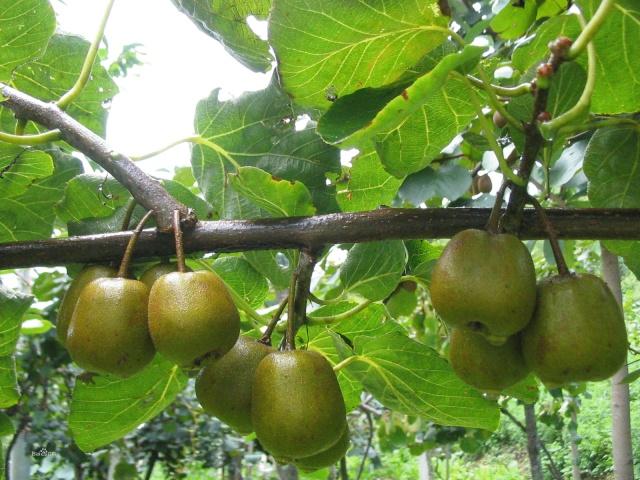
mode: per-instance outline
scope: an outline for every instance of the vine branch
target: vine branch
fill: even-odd
[[[131,193],[138,203],[148,210],[154,210],[158,228],[163,231],[171,231],[173,211],[179,209],[184,227],[191,228],[197,221],[194,213],[175,199],[163,188],[161,184],[147,175],[127,157],[112,150],[103,139],[68,115],[55,104],[44,102],[0,82],[0,105],[13,111],[17,117],[33,121],[53,130],[60,130],[60,138],[97,163],[107,171]]]
[[[295,349],[295,336],[297,329],[306,321],[306,311],[312,275],[317,259],[318,251],[315,249],[303,249],[299,252],[299,256],[297,267],[293,275],[292,287],[293,291],[290,295],[288,303],[288,322],[287,327],[285,349]]]
[[[467,208],[398,209],[388,208],[370,211],[321,215],[310,217],[295,217],[248,220],[201,221],[193,230],[184,232],[184,253],[207,252],[233,252],[276,249],[314,249],[327,245],[397,239],[424,239],[450,238],[466,228],[484,229],[491,209]],[[129,231],[64,238],[0,244],[0,269],[99,262],[119,261],[131,235]],[[545,212],[556,229],[559,238],[640,240],[640,209],[549,209]],[[136,258],[171,256],[175,254],[172,240],[164,233],[149,229],[140,234]],[[522,239],[546,239],[547,235],[533,209],[523,211],[523,220],[520,232]]]

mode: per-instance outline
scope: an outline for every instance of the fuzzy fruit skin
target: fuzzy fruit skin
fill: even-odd
[[[286,461],[312,456],[330,448],[339,440],[346,427],[346,412],[343,397],[335,374],[330,364],[321,354],[311,351],[297,350],[271,353],[258,364],[253,385],[252,400],[252,423],[258,439],[267,451],[279,459]]]
[[[534,265],[529,252],[523,243],[511,234],[492,234],[482,230],[468,229],[457,233],[449,242],[433,270],[430,289],[433,306],[444,321],[452,328],[467,328],[478,331],[487,337],[492,343],[499,344],[525,327],[533,314],[536,298],[536,281]]]
[[[326,450],[311,456],[299,459],[293,462],[295,466],[304,471],[309,472],[335,465],[348,451],[350,444],[350,439],[349,428],[347,427],[344,431],[339,440],[332,446]]]
[[[60,305],[57,317],[56,329],[57,339],[65,346],[68,333],[68,330],[72,315],[81,292],[86,285],[92,281],[99,278],[115,277],[117,272],[111,267],[99,265],[92,265],[82,269],[72,281]]]
[[[157,279],[164,275],[177,271],[177,265],[174,263],[159,263],[148,268],[140,277],[139,280],[143,282],[150,290]]]
[[[141,370],[153,359],[155,352],[147,327],[147,312],[148,290],[145,284],[136,280],[120,278],[102,278],[93,281],[85,286],[80,295],[70,323],[67,340],[67,348],[73,360],[81,367],[91,372],[106,373],[124,377],[129,376]]]
[[[450,336],[449,360],[455,373],[466,383],[480,390],[490,392],[499,392],[525,378],[530,370],[526,365],[521,351],[519,335],[509,337],[503,345],[497,346],[491,344],[482,335],[468,330],[458,329],[453,329]]]
[[[588,274],[549,277],[539,282],[537,307],[531,322],[522,333],[523,354],[526,362],[538,377],[548,386],[560,386],[570,382],[595,381],[607,379],[617,371],[626,360],[628,346],[627,335],[622,310],[606,284],[599,277]]]
[[[261,360],[266,356],[276,351],[274,348],[244,337],[240,337],[232,349],[221,358],[208,361],[197,377],[195,385],[197,398],[205,411],[215,416],[230,426],[239,433],[247,434],[253,431],[253,426],[251,420],[251,401],[252,387],[256,369]]]
[[[205,356],[220,357],[231,349],[239,337],[240,327],[239,314],[223,282],[213,273],[205,271],[195,272],[172,272],[161,277],[154,283],[149,296],[149,328],[153,342],[158,352],[169,360],[181,366],[192,366]]]

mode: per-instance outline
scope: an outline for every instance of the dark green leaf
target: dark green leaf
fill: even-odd
[[[187,384],[187,378],[178,367],[157,356],[154,361],[142,371],[128,378],[123,379],[107,376],[94,376],[89,380],[78,379],[74,388],[69,423],[75,442],[85,452],[94,450],[122,437],[143,423],[154,417],[168,406]]]
[[[212,266],[216,273],[223,279],[225,283],[237,293],[254,308],[258,308],[262,306],[269,290],[267,282],[264,277],[255,270],[248,261],[240,257],[223,257],[216,260]]]
[[[524,2],[509,2],[494,18],[490,24],[491,28],[504,39],[515,39],[523,35],[535,20],[537,15],[537,0],[524,0]]]
[[[51,175],[53,172],[53,162],[51,156],[44,151],[25,149],[19,146],[4,143],[0,143],[0,198],[6,198],[16,196],[25,192],[32,181]]]
[[[437,170],[429,167],[406,178],[400,190],[399,194],[402,199],[418,206],[432,198],[446,198],[453,201],[465,194],[470,187],[472,179],[468,170],[454,163],[450,163],[442,166]]]

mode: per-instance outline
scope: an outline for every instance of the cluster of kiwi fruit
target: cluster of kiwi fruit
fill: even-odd
[[[87,371],[124,377],[137,373],[151,361],[156,353],[190,371],[200,368],[196,381],[196,395],[204,410],[243,434],[254,432],[263,447],[280,463],[292,463],[304,470],[311,471],[335,464],[350,447],[344,400],[335,374],[329,362],[319,353],[302,350],[278,351],[270,346],[270,339],[256,340],[240,336],[240,316],[225,285],[214,273],[206,271],[188,271],[179,253],[177,264],[165,262],[154,266],[143,273],[138,280],[128,277],[128,264],[143,221],[132,237],[119,269],[98,265],[86,266],[72,281],[61,303],[57,324],[57,335],[77,364]]]
[[[450,330],[449,358],[453,369],[462,380],[480,390],[495,394],[515,384],[532,372],[549,388],[557,388],[575,382],[603,380],[613,375],[625,362],[628,343],[622,310],[609,288],[599,277],[589,274],[577,274],[565,271],[537,282],[533,261],[527,247],[514,235],[469,228],[455,235],[446,246],[432,273],[430,292],[433,307]]]

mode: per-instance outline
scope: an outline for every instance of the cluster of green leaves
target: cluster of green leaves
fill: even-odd
[[[471,189],[473,173],[499,171],[491,140],[520,153],[525,137],[515,125],[490,129],[481,121],[493,97],[466,75],[489,79],[501,87],[512,87],[533,79],[536,66],[548,56],[547,44],[561,35],[577,38],[581,22],[565,0],[510,2],[498,13],[481,1],[479,12],[453,0],[451,12],[443,11],[439,1],[380,0],[304,2],[289,0],[232,1],[172,0],[196,26],[222,43],[230,54],[253,71],[278,70],[267,89],[222,101],[217,90],[196,105],[191,169],[177,169],[174,178],[162,182],[171,195],[194,209],[201,219],[250,219],[366,210],[386,206],[489,206],[495,198]],[[330,303],[309,312],[310,326],[300,332],[300,344],[323,353],[333,363],[342,365],[338,377],[350,410],[357,406],[363,391],[370,392],[388,409],[444,425],[494,430],[499,422],[498,406],[459,380],[441,355],[442,342],[433,313],[425,306],[430,269],[441,250],[435,243],[386,241],[341,247],[348,252],[342,265],[330,264],[331,251],[322,259],[323,279],[317,289]],[[597,69],[590,110],[571,131],[559,132],[546,142],[532,177],[546,198],[569,206],[640,207],[640,129],[633,115],[640,110],[640,58],[632,53],[640,38],[640,14],[634,0],[619,0],[594,39]],[[65,231],[72,235],[118,230],[132,196],[97,166],[81,162],[63,141],[28,148],[0,141],[0,242],[45,239]],[[48,0],[0,1],[0,42],[3,52],[0,80],[43,100],[57,100],[78,78],[89,44],[81,38],[55,33],[55,14]],[[146,370],[126,380],[101,376],[75,385],[68,424],[79,447],[87,452],[112,442],[162,412],[185,387],[189,379],[176,367],[158,357]],[[296,255],[289,251],[255,251],[203,261],[224,279],[242,306],[245,331],[264,325],[269,318],[257,312],[288,287]],[[31,298],[3,289],[0,293],[2,407],[18,402],[13,352]],[[66,111],[97,134],[104,134],[109,101],[118,91],[107,69],[96,62],[87,86]],[[587,58],[585,54],[563,65],[551,82],[548,110],[555,118],[575,106],[587,81]],[[530,121],[534,97],[524,92],[508,100],[506,110],[517,120]],[[630,268],[640,275],[640,243],[609,242],[607,247],[624,257]],[[0,131],[13,132],[21,127],[9,110],[0,106]],[[536,384],[527,381],[507,394],[535,402]],[[268,19],[269,37],[263,41],[249,26],[248,18]],[[599,0],[574,1],[588,21],[599,6]],[[604,116],[618,124],[592,132],[591,124]],[[28,122],[25,133],[40,133],[43,128]],[[350,162],[340,161],[352,147],[358,150]],[[417,291],[403,288],[407,281],[416,282]],[[489,25],[497,33],[483,34]]]

